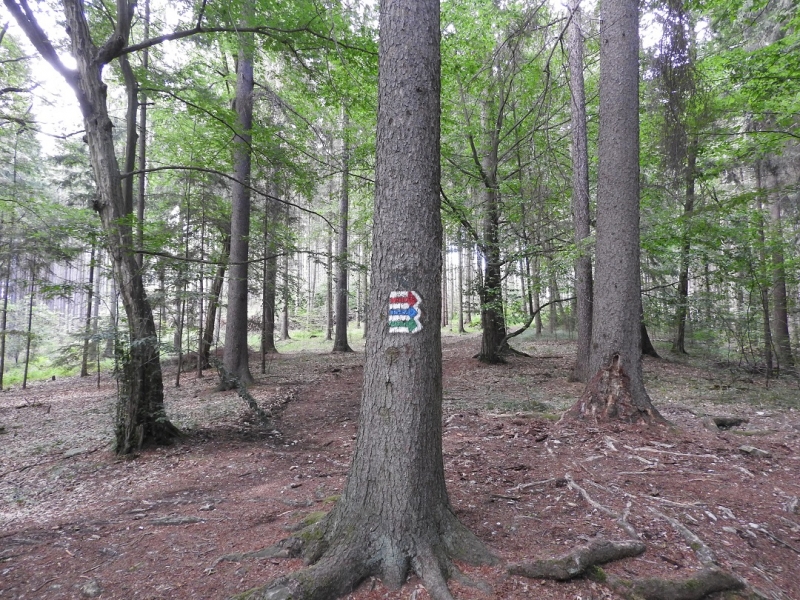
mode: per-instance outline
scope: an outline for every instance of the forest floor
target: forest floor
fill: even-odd
[[[0,598],[223,599],[301,567],[298,560],[253,559],[217,561],[225,555],[250,552],[274,544],[311,513],[329,510],[344,483],[355,440],[364,353],[338,354],[304,351],[273,356],[251,393],[277,416],[272,426],[262,427],[234,392],[214,392],[215,376],[184,374],[180,388],[171,387],[175,369],[166,371],[168,415],[188,436],[174,446],[146,451],[127,461],[110,452],[116,385],[112,377],[58,380],[0,393]],[[675,426],[652,429],[588,423],[558,424],[558,416],[576,400],[584,387],[566,380],[574,355],[574,343],[525,339],[515,345],[533,356],[497,366],[482,365],[471,357],[480,345],[477,336],[444,336],[444,453],[448,490],[456,514],[506,562],[560,555],[598,535],[620,540],[627,538],[614,517],[625,514],[647,548],[643,555],[607,565],[606,572],[619,577],[684,578],[701,568],[697,543],[690,543],[674,523],[682,523],[714,553],[717,563],[749,584],[748,597],[800,600],[800,388],[797,379],[770,381],[730,367],[688,357],[645,360],[646,383],[655,405]],[[466,574],[491,586],[490,592],[452,582],[456,599],[526,599],[583,600],[619,597],[604,584],[584,579],[563,583],[507,575],[502,567],[464,567]],[[389,590],[379,581],[367,580],[347,598],[357,600],[429,598],[418,580],[412,578],[401,590]],[[739,426],[713,432],[703,423],[706,416],[735,416],[748,420]]]

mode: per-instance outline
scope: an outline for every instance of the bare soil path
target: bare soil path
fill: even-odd
[[[356,434],[363,354],[339,355],[305,352],[275,356],[251,393],[277,416],[271,427],[261,427],[233,392],[213,393],[214,377],[183,376],[181,388],[168,390],[168,414],[189,436],[176,446],[146,451],[132,460],[119,460],[109,451],[116,386],[112,379],[55,381],[0,395],[0,598],[224,599],[301,566],[297,561],[269,559],[216,562],[223,555],[249,552],[274,544],[311,514],[329,510],[343,484]],[[569,342],[521,341],[516,345],[534,358],[513,358],[507,365],[485,366],[470,358],[479,344],[475,336],[444,337],[445,392],[444,450],[450,498],[459,517],[504,560],[515,562],[561,554],[599,535],[614,539],[626,538],[614,515],[623,515],[648,546],[644,555],[607,565],[606,572],[619,577],[685,577],[702,567],[695,550],[665,517],[679,521],[707,545],[720,565],[748,582],[749,597],[800,600],[800,389],[796,380],[766,383],[745,373],[690,360],[645,360],[646,384],[657,407],[675,426],[666,430],[556,424],[556,419],[579,395],[583,386],[566,382],[574,348]],[[507,575],[502,568],[463,568],[470,576],[491,586],[491,592],[453,582],[454,595],[462,600],[539,598],[581,600],[619,597],[606,586],[583,578],[564,584]],[[367,581],[349,596],[352,600],[429,598],[418,582],[412,579],[401,590],[388,590],[379,581]],[[737,416],[748,421],[724,431],[709,428],[707,416]]]

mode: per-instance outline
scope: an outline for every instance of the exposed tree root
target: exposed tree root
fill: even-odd
[[[259,418],[263,425],[268,425],[272,421],[270,413],[261,409],[255,399],[249,392],[245,383],[239,378],[233,375],[226,370],[222,362],[212,358],[213,365],[217,370],[220,378],[220,382],[217,391],[226,391],[235,388],[239,396]]]
[[[621,559],[640,555],[645,551],[646,547],[644,543],[632,540],[614,541],[598,539],[587,545],[577,547],[569,553],[559,558],[543,559],[528,563],[509,565],[508,570],[510,574],[524,576],[530,578],[551,579],[563,581],[582,576],[592,567]]]
[[[746,587],[743,582],[733,575],[717,567],[710,567],[697,572],[694,576],[683,579],[673,580],[658,578],[648,578],[629,580],[612,576],[606,576],[604,583],[626,598],[633,600],[701,600],[714,593],[726,591],[742,590]]]
[[[452,576],[462,581],[463,577],[452,561],[456,559],[473,564],[496,564],[498,560],[448,509],[439,518],[439,531],[422,530],[399,543],[371,529],[366,518],[362,524],[365,528],[342,535],[338,529],[335,515],[331,515],[273,546],[255,552],[227,555],[219,558],[215,563],[267,557],[303,557],[308,567],[236,596],[236,600],[329,600],[350,592],[369,576],[379,576],[388,587],[399,588],[405,581],[411,571],[421,579],[433,600],[454,600],[446,583]]]

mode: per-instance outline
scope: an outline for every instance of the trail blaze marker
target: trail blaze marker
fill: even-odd
[[[422,312],[419,306],[423,300],[417,292],[408,290],[410,291],[394,291],[390,293],[389,306],[389,329],[390,333],[400,333],[407,334],[419,332],[423,327],[421,322]]]

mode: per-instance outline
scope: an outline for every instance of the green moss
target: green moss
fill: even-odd
[[[246,600],[250,598],[259,591],[259,588],[251,588],[251,589],[231,597],[231,600]]]
[[[607,581],[608,577],[605,571],[601,568],[595,565],[586,570],[586,577],[596,582],[600,583],[604,583]]]
[[[301,522],[303,526],[307,527],[315,524],[322,520],[328,513],[325,511],[316,511],[307,515]]]

